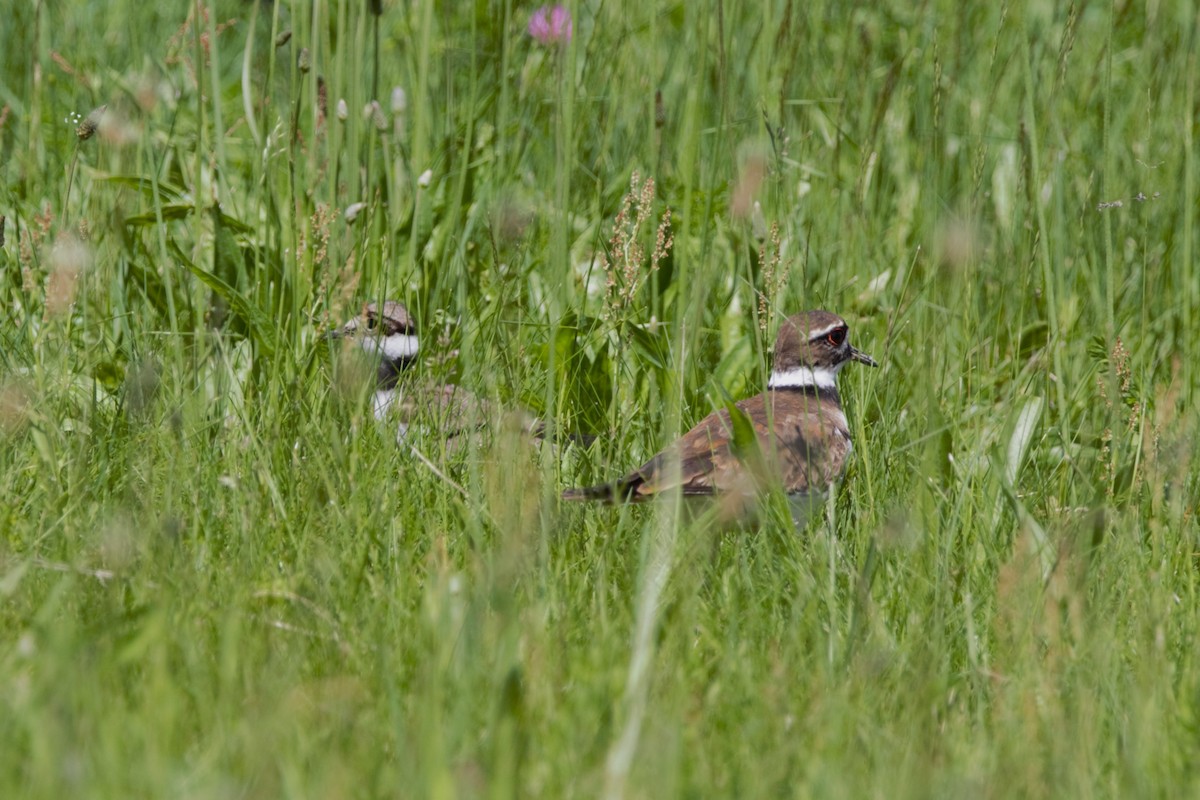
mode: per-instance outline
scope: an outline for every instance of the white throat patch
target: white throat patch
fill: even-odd
[[[801,366],[783,371],[773,371],[768,382],[768,389],[789,388],[803,388],[814,387],[820,389],[836,389],[836,369],[820,368],[814,368],[806,366]]]
[[[418,352],[419,344],[417,336],[397,333],[386,337],[368,336],[364,337],[360,340],[362,349],[368,353],[382,355],[393,361],[400,359],[414,357]]]

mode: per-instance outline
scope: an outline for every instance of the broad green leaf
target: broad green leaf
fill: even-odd
[[[228,303],[229,307],[245,321],[259,350],[268,356],[277,350],[277,345],[274,328],[263,312],[247,300],[240,292],[217,276],[193,263],[182,251],[172,237],[168,242],[168,247],[173,255],[206,286]]]

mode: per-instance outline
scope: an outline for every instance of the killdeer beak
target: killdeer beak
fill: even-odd
[[[320,337],[322,341],[332,342],[347,337],[352,337],[357,333],[359,326],[359,320],[356,318],[336,328],[329,330]]]
[[[878,363],[870,356],[850,345],[850,359],[874,367],[879,367]]]

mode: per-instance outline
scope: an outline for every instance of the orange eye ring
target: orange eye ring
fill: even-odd
[[[844,327],[840,327],[830,332],[826,337],[828,342],[835,347],[841,346],[845,340],[847,333],[847,329]]]

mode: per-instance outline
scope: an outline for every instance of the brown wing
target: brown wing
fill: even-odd
[[[397,416],[403,424],[424,426],[437,431],[448,440],[461,436],[468,436],[510,416],[514,417],[518,427],[527,432],[537,434],[541,428],[540,421],[524,410],[507,412],[496,404],[478,396],[469,390],[453,384],[432,386],[406,386],[396,410]]]
[[[840,477],[852,448],[844,414],[839,407],[822,404],[818,413],[776,412],[776,428],[780,442],[792,440],[801,443],[796,447],[777,447],[776,451],[783,487],[788,494],[805,493],[811,490],[823,490]]]
[[[615,484],[571,491],[563,496],[572,499],[646,500],[661,492],[678,487],[684,495],[705,495],[731,493],[750,494],[772,481],[779,481],[788,494],[804,493],[814,488],[825,488],[840,475],[851,446],[840,409],[822,404],[816,397],[769,391],[735,404],[751,419],[757,438],[762,460],[753,464],[753,455],[734,453],[731,417],[725,408],[709,415],[676,443]],[[772,436],[768,421],[772,422],[777,435]],[[767,403],[771,401],[771,415],[767,414]]]
[[[454,385],[423,385],[417,384],[403,387],[401,399],[397,405],[395,412],[400,421],[409,426],[418,426],[438,433],[446,439],[483,428],[490,418],[491,404],[464,388]]]

